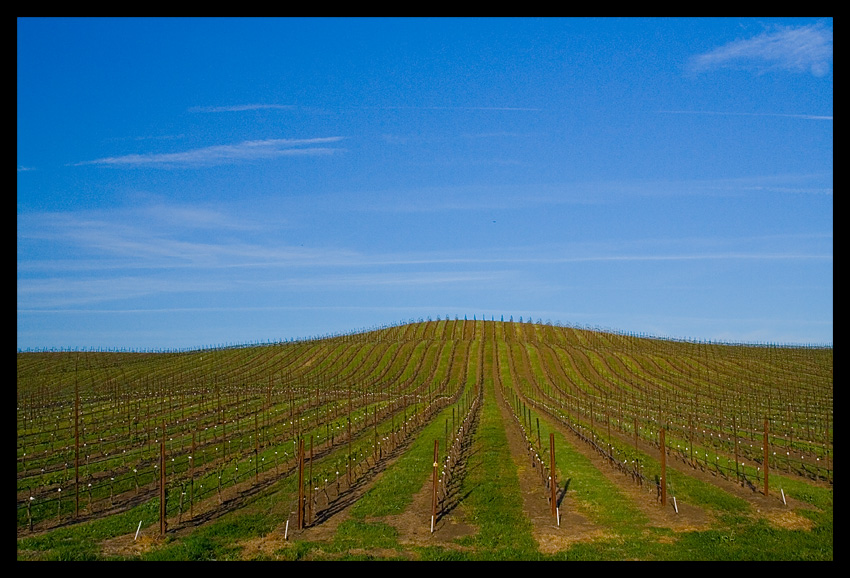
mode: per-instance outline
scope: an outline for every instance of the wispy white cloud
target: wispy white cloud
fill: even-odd
[[[17,303],[19,312],[49,309],[61,309],[95,303],[123,301],[164,294],[217,294],[278,291],[283,290],[307,291],[348,290],[359,288],[389,289],[465,285],[472,283],[495,283],[510,278],[512,273],[505,271],[402,271],[315,275],[290,274],[274,278],[262,278],[227,275],[183,275],[165,271],[148,274],[71,277],[60,275],[44,278],[17,278]]]
[[[463,138],[474,139],[508,138],[525,137],[534,136],[530,133],[523,133],[504,131],[497,131],[493,132],[471,133],[465,133],[461,135]]]
[[[268,104],[240,104],[242,105],[218,106],[197,106],[189,108],[189,112],[209,113],[224,112],[240,112],[254,110],[290,110],[295,108],[295,105]]]
[[[744,112],[708,111],[667,110],[666,110],[660,110],[659,113],[664,114],[680,114],[703,115],[738,116],[780,117],[804,119],[807,120],[824,120],[833,121],[833,116],[801,114],[764,113]]]
[[[186,134],[167,134],[163,135],[146,135],[136,136],[114,137],[105,140],[114,142],[137,141],[166,141],[177,140],[185,138]]]
[[[753,186],[751,187],[742,187],[742,190],[762,191],[795,194],[828,195],[832,195],[834,189],[831,187],[792,187],[770,186]]]
[[[24,172],[31,171],[35,170],[35,169],[31,167],[21,166],[19,165],[17,168],[17,172]]]
[[[58,277],[31,279],[17,279],[17,301],[19,310],[47,308],[62,308],[70,306],[138,298],[166,293],[184,292],[212,292],[221,290],[222,284],[218,281],[185,279],[169,279],[146,276],[110,276],[106,278],[78,278]]]
[[[176,167],[190,167],[207,166],[276,158],[287,156],[308,156],[332,154],[343,149],[313,145],[321,145],[335,143],[340,141],[345,137],[336,136],[306,139],[272,139],[245,141],[235,144],[204,147],[180,152],[165,153],[132,154],[115,157],[108,157],[77,163],[73,166],[95,165],[136,167],[143,166]]]
[[[151,308],[161,295],[184,306],[206,302],[210,295],[227,296],[238,305],[254,304],[253,297],[279,295],[281,291],[310,295],[318,291],[401,294],[433,289],[436,294],[446,288],[516,291],[518,286],[551,292],[541,272],[593,265],[612,272],[630,265],[652,265],[664,270],[690,264],[702,266],[730,263],[832,266],[833,256],[831,233],[724,239],[709,238],[625,239],[621,241],[558,243],[552,245],[464,247],[433,251],[338,245],[302,246],[294,240],[287,219],[297,220],[298,212],[265,206],[259,212],[236,203],[177,203],[158,198],[142,205],[108,209],[18,215],[18,312],[113,303],[122,308],[132,301]]]
[[[131,270],[188,270],[256,267],[331,266],[355,262],[359,257],[352,251],[294,246],[283,239],[288,222],[284,215],[265,220],[260,216],[239,216],[238,210],[214,205],[191,205],[158,202],[148,205],[107,210],[25,214],[18,216],[17,234],[20,248],[24,246],[43,245],[63,247],[74,254],[72,259],[18,259],[18,273],[69,271],[81,272]]]
[[[362,107],[365,108],[374,108],[382,110],[423,110],[446,111],[497,111],[520,112],[541,112],[543,109],[531,107],[511,107],[507,106],[501,107],[469,106],[466,107],[462,106],[383,106],[379,107]]]
[[[447,257],[441,258],[390,256],[368,264],[379,265],[417,265],[450,264],[480,265],[513,263],[514,264],[549,264],[621,262],[682,261],[751,260],[765,261],[778,260],[831,261],[834,257],[829,254],[819,254],[792,252],[764,253],[723,252],[724,253],[660,254],[578,255],[516,256],[492,257]]]
[[[301,276],[271,281],[263,284],[270,287],[303,287],[328,289],[337,288],[395,286],[402,286],[406,287],[485,282],[492,282],[505,279],[509,273],[504,271],[489,271],[479,272],[457,271],[430,271],[400,272],[374,272],[337,275]]]
[[[692,72],[697,73],[724,68],[736,68],[764,72],[772,70],[783,70],[802,73],[808,72],[816,76],[823,76],[828,73],[833,54],[833,30],[821,23],[797,27],[777,27],[751,38],[735,40],[705,53],[692,57],[689,64]]]
[[[832,174],[781,174],[776,175],[759,175],[729,179],[631,180],[578,181],[559,184],[537,183],[530,185],[497,184],[484,186],[472,185],[434,187],[414,187],[397,190],[378,191],[365,189],[312,195],[308,201],[313,208],[319,203],[323,210],[372,213],[429,213],[467,211],[477,216],[495,211],[566,206],[599,206],[642,198],[727,197],[738,197],[760,191],[765,192],[832,195]]]
[[[399,311],[407,313],[418,307],[402,306],[373,306],[329,305],[319,306],[311,305],[266,305],[262,306],[211,306],[146,308],[142,307],[129,309],[107,308],[58,308],[18,309],[17,314],[58,314],[62,315],[69,314],[104,314],[108,315],[119,314],[147,315],[152,313],[165,314],[191,312],[262,312],[285,311]],[[429,312],[440,311],[454,308],[445,306],[430,306],[422,308]],[[462,306],[461,311],[472,310]]]
[[[457,266],[476,266],[585,263],[719,261],[794,261],[825,262],[832,261],[831,236],[783,237],[735,239],[686,239],[630,241],[618,244],[577,244],[427,252],[408,251],[397,253],[363,251],[344,247],[304,247],[287,243],[278,218],[266,221],[236,216],[221,208],[159,204],[120,211],[44,214],[18,216],[18,247],[40,242],[60,246],[76,256],[69,259],[18,259],[18,273],[26,275],[64,272],[131,271],[149,270],[198,272],[205,271],[316,269]],[[352,286],[360,283],[349,277]]]
[[[691,261],[714,260],[814,260],[831,261],[834,256],[825,254],[777,253],[750,253],[728,252],[727,253],[699,254],[640,255],[622,255],[556,258],[539,260],[539,262],[568,262],[633,261]]]

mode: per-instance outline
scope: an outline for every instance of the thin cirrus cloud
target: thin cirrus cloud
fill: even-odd
[[[291,110],[295,108],[295,105],[268,104],[243,104],[241,105],[217,106],[197,106],[189,108],[189,112],[198,113],[236,112],[241,112],[255,110]]]
[[[175,206],[170,209],[158,206],[126,213],[40,214],[19,219],[18,242],[52,243],[76,252],[71,260],[41,259],[18,261],[18,271],[33,274],[62,271],[177,270],[190,271],[231,269],[323,268],[394,267],[448,265],[452,266],[522,264],[612,263],[616,262],[754,260],[767,261],[786,260],[827,262],[832,260],[831,235],[788,236],[735,239],[686,239],[634,242],[618,245],[585,244],[547,247],[502,248],[482,253],[475,251],[372,253],[349,247],[295,247],[282,239],[273,246],[255,240],[250,232],[259,231],[266,238],[262,223],[251,220],[245,221],[222,210],[201,207]],[[211,239],[194,234],[210,228],[240,233],[236,236],[222,236]],[[181,219],[181,227],[173,229],[173,219]]]
[[[528,112],[539,112],[543,109],[531,107],[513,107],[505,106],[501,107],[471,106],[464,107],[460,106],[422,106],[418,107],[408,106],[389,106],[381,108],[387,109],[408,110],[424,110],[447,111],[505,111]]]
[[[822,23],[798,27],[778,27],[751,38],[735,40],[705,53],[692,57],[689,63],[691,72],[697,73],[726,68],[753,70],[760,73],[775,70],[782,70],[801,73],[808,72],[818,77],[827,75],[833,55],[833,31]]]
[[[311,156],[332,154],[344,150],[335,147],[321,146],[339,142],[345,137],[339,136],[305,139],[271,139],[244,141],[236,144],[211,146],[170,153],[132,154],[114,157],[108,157],[77,163],[73,166],[95,165],[108,166],[141,167],[145,166],[156,167],[190,167],[207,166],[277,158],[287,156]]]
[[[750,116],[794,118],[808,120],[824,120],[833,121],[833,115],[828,115],[792,114],[774,113],[739,112],[719,111],[702,111],[696,110],[692,111],[684,110],[659,110],[659,114],[681,114],[704,115],[735,116]]]

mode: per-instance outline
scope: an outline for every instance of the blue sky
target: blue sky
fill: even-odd
[[[782,343],[833,343],[833,19],[22,19],[17,20],[17,348],[190,348],[325,335],[421,318],[511,317],[681,338]]]

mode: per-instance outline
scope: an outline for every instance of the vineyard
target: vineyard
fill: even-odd
[[[674,341],[551,323],[444,318],[282,343],[176,352],[18,352],[17,357],[17,531],[19,560],[64,559],[556,559],[801,559],[832,560],[833,418],[833,348]]]

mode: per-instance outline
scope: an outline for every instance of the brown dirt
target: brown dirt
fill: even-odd
[[[158,527],[155,533],[153,529],[140,532],[137,540],[135,537],[135,532],[117,537],[101,542],[101,555],[113,557],[131,557],[141,555],[159,546],[163,541],[158,535]]]
[[[575,542],[596,540],[606,536],[605,530],[593,523],[576,511],[573,498],[568,491],[562,498],[558,508],[560,521],[552,516],[549,492],[541,479],[539,471],[530,458],[527,449],[527,441],[511,411],[501,398],[497,395],[512,457],[517,467],[525,511],[533,525],[533,535],[542,553],[549,554],[568,548]]]
[[[398,531],[400,545],[420,546],[437,545],[444,547],[461,548],[451,542],[458,537],[474,533],[475,529],[463,523],[461,518],[451,512],[436,520],[434,533],[430,532],[430,517],[433,486],[430,476],[423,485],[420,491],[415,494],[411,504],[400,514],[365,520],[367,522],[379,520],[392,526]],[[380,480],[383,471],[398,458],[399,453],[382,465],[380,472],[357,488],[334,513],[317,525],[311,526],[296,534],[299,540],[319,541],[332,539],[339,525],[349,518],[348,507]],[[394,550],[387,553],[387,557],[396,557],[400,554]],[[381,556],[381,552],[369,551],[372,556]],[[358,553],[352,549],[351,554]],[[457,476],[455,482],[460,483]]]
[[[386,517],[384,521],[395,527],[399,534],[399,542],[406,545],[427,546],[438,546],[446,548],[464,549],[453,542],[458,538],[473,534],[477,531],[475,527],[468,524],[464,520],[462,504],[459,493],[465,470],[466,462],[474,448],[471,444],[477,424],[477,419],[472,422],[466,438],[466,443],[462,448],[456,468],[447,488],[447,494],[440,511],[434,522],[434,531],[431,533],[431,517],[433,493],[433,482],[430,475],[422,487],[414,496],[412,502],[405,511],[400,514]]]

